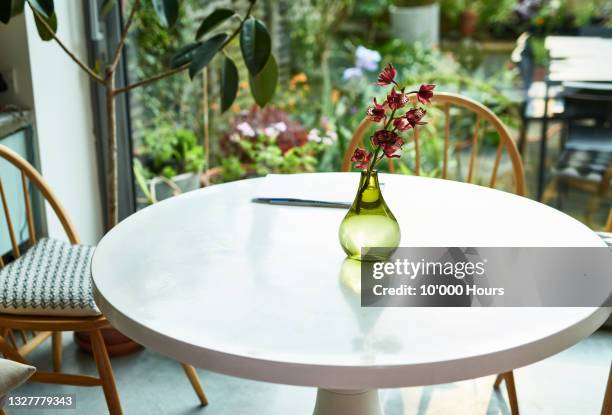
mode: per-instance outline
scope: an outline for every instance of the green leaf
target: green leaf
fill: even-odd
[[[39,36],[42,40],[47,41],[53,39],[53,34],[57,32],[57,18],[54,12],[49,18],[47,18],[34,14],[35,20],[36,25]],[[50,27],[54,33],[49,32],[46,27],[41,23],[42,19],[44,19]]]
[[[231,107],[236,97],[239,83],[239,76],[237,67],[229,57],[225,57],[221,74],[221,110],[224,112]]]
[[[249,76],[249,82],[251,93],[256,102],[260,107],[264,107],[273,97],[275,92],[278,80],[278,67],[274,57],[271,53],[267,62],[264,67],[260,72],[260,73],[254,76]]]
[[[104,0],[100,8],[100,13],[101,17],[106,17],[110,12],[116,4],[116,0]]]
[[[231,17],[236,14],[233,10],[224,8],[220,8],[214,10],[211,14],[204,18],[196,34],[196,40],[198,40],[207,33]]]
[[[7,24],[10,20],[12,13],[12,4],[11,0],[2,0],[4,1],[0,1],[0,22]]]
[[[244,24],[241,31],[240,42],[243,58],[248,69],[251,75],[257,75],[264,67],[268,61],[271,51],[271,40],[267,29],[263,23],[257,19],[249,18]]]
[[[196,43],[189,44],[181,48],[172,56],[170,64],[170,68],[176,68],[188,63],[192,61],[193,57],[195,54],[196,50],[203,42],[194,42]]]
[[[46,18],[50,18],[54,13],[54,0],[27,0],[31,7],[32,7],[38,12]]]
[[[153,2],[154,8],[158,16],[159,20],[162,25],[166,27],[170,27],[174,25],[178,19],[179,9],[179,4],[178,0],[152,0]]]
[[[196,48],[189,70],[189,77],[192,79],[209,63],[219,50],[227,38],[227,34],[223,33],[214,36],[203,42]]]

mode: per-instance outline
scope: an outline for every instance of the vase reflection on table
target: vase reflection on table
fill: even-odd
[[[356,198],[340,225],[339,236],[341,245],[349,258],[359,260],[365,259],[374,261],[388,259],[399,245],[401,234],[397,220],[385,202],[381,192],[377,171],[370,172],[362,171]],[[362,252],[363,247],[389,248],[384,250],[377,249],[375,255],[366,251]]]

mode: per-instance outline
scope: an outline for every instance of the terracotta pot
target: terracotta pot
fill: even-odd
[[[133,353],[143,348],[143,346],[130,339],[115,329],[111,328],[101,330],[102,334],[109,356],[121,356]],[[92,353],[90,338],[89,332],[78,332],[74,332],[74,341],[80,348],[90,354]]]
[[[546,73],[546,68],[543,66],[535,66],[533,69],[533,81],[544,81]]]
[[[466,10],[461,13],[460,26],[460,30],[461,34],[465,37],[472,36],[476,33],[477,25],[478,27],[479,16],[477,12],[469,10]]]

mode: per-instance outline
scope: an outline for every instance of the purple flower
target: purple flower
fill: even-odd
[[[363,70],[360,68],[356,67],[352,67],[344,70],[343,75],[343,80],[346,81],[350,80],[354,78],[359,78],[363,76]]]
[[[358,46],[356,50],[356,67],[368,71],[375,71],[378,69],[378,65],[381,59],[380,53],[374,50],[368,49],[362,46]]]

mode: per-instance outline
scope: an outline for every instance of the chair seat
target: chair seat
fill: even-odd
[[[554,176],[559,176],[578,179],[599,184],[603,179],[607,169],[612,161],[612,153],[603,151],[588,151],[576,149],[566,148],[561,155],[557,164],[552,172]]]
[[[73,245],[67,242],[49,238],[43,238],[27,251],[27,253],[0,270],[0,313],[48,316],[95,316],[101,314],[94,301],[93,297],[90,274],[90,264],[93,253],[94,247],[82,245]]]

